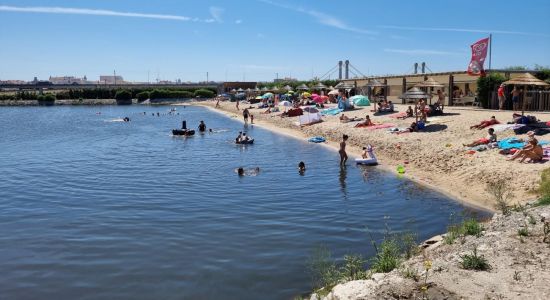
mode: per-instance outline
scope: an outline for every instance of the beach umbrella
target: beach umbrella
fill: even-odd
[[[515,85],[523,85],[524,87],[523,91],[522,110],[522,115],[524,115],[526,100],[525,102],[526,94],[526,90],[528,86],[550,86],[547,82],[541,80],[529,73],[525,73],[517,77],[504,82],[503,84],[508,85],[512,84]]]
[[[410,99],[412,100],[427,99],[429,96],[424,92],[417,87],[414,87],[410,89],[405,93],[398,97],[401,99],[406,99],[404,100]]]
[[[433,87],[443,87],[444,85],[438,82],[432,78],[428,78],[428,79],[419,83],[415,84],[415,87],[426,87],[424,88]],[[430,105],[432,97],[430,93],[430,95]]]
[[[255,99],[258,100],[262,100],[263,99],[262,96],[256,96]]]
[[[266,87],[264,87],[260,90],[263,91],[267,91],[270,90]]]
[[[250,93],[252,91],[251,88],[249,88],[245,91],[248,93]]]
[[[329,98],[330,97],[324,95],[319,97],[324,101],[328,100]]]
[[[236,89],[232,89],[231,92],[231,93],[235,93],[238,91]]]
[[[273,93],[269,92],[267,93],[266,93],[261,97],[264,99],[273,98],[274,94],[273,96]]]
[[[240,88],[236,91],[238,92],[242,92],[245,91],[241,88]]]
[[[387,85],[383,83],[376,79],[372,79],[368,81],[366,85],[362,86],[365,87],[386,87]]]
[[[315,94],[316,95],[312,95],[312,97],[311,97],[314,102],[319,103],[323,103],[324,101],[319,95]]]
[[[254,91],[257,92],[259,92],[261,90],[257,87],[255,87]]]
[[[309,90],[309,87],[307,85],[303,84],[299,86],[295,89],[300,90]]]
[[[291,91],[292,89],[292,87],[288,85],[287,85],[282,88],[287,91]]]
[[[442,87],[445,85],[438,82],[432,78],[429,78],[426,80],[416,84],[415,87]]]
[[[282,106],[288,107],[292,106],[292,103],[288,101],[282,101],[278,104]]]
[[[327,89],[327,87],[322,83],[320,82],[318,83],[311,88],[317,90]]]
[[[336,89],[331,91],[327,94],[332,95],[338,95],[339,93],[340,92]]]
[[[306,97],[305,98],[313,96],[310,94],[312,93],[307,92],[303,92],[302,95],[302,97]]]
[[[316,93],[312,93],[311,96],[312,97],[319,97],[320,95]]]

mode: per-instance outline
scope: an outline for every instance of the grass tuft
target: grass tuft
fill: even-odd
[[[473,254],[471,255],[466,254],[461,256],[462,261],[460,263],[462,267],[463,268],[469,270],[478,270],[482,271],[489,270],[491,267],[487,261],[484,257],[485,256],[478,256],[477,253],[477,248],[473,248]]]

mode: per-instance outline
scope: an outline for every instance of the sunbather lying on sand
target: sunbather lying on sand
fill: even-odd
[[[485,120],[480,122],[479,124],[471,126],[470,129],[482,129],[492,125],[498,124],[500,123],[496,120],[495,116],[492,116],[490,120]]]
[[[536,139],[530,139],[527,145],[522,149],[518,151],[512,156],[507,160],[514,160],[517,158],[521,157],[521,158],[520,162],[524,162],[528,157],[530,160],[530,162],[535,162],[540,161],[543,157],[543,150]]]
[[[375,125],[371,120],[369,115],[366,115],[366,117],[365,121],[362,122],[355,125],[354,127],[358,128],[362,127],[366,127]]]
[[[346,115],[342,113],[342,114],[339,119],[340,119],[341,124],[342,123],[346,123],[354,121],[358,121],[362,119],[356,117],[350,118],[346,116]]]
[[[497,137],[495,133],[493,128],[489,128],[488,130],[488,134],[486,138],[482,138],[469,144],[463,144],[463,146],[468,147],[475,147],[481,145],[489,144],[490,143],[497,142]]]
[[[271,112],[271,108],[270,107],[265,111],[261,112],[261,114],[270,114]]]

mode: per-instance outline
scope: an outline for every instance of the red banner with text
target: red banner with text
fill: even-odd
[[[468,70],[467,71],[469,75],[476,76],[485,76],[485,71],[483,66],[486,58],[489,45],[489,38],[484,38],[471,45],[472,53],[471,60],[468,66]]]

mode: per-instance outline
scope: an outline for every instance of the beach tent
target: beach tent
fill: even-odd
[[[367,96],[361,95],[357,95],[350,98],[350,100],[357,106],[370,106],[370,102]]]
[[[269,92],[267,93],[266,93],[261,97],[264,99],[272,98],[274,97],[273,93]]]
[[[317,123],[321,121],[321,115],[319,111],[314,107],[306,107],[302,110],[306,113],[304,114],[299,116],[299,122],[300,126],[310,125],[313,124]]]
[[[539,79],[529,73],[528,72],[513,79],[504,82],[503,84],[507,85],[511,85],[509,84],[524,86],[523,90],[522,109],[522,115],[524,115],[525,108],[526,104],[526,93],[527,87],[532,86],[550,86],[550,84],[546,83],[546,82]]]

